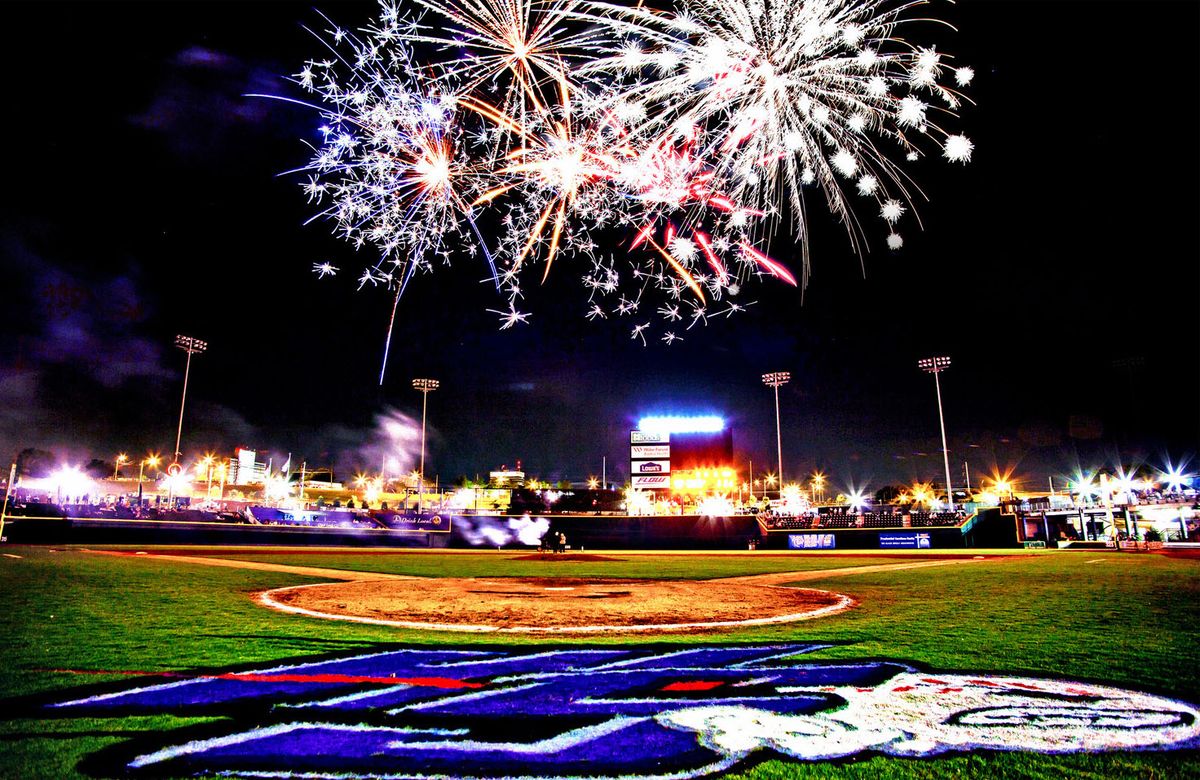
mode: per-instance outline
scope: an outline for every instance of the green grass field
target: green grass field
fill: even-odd
[[[856,597],[858,609],[811,622],[653,638],[658,643],[828,642],[836,645],[813,655],[813,659],[894,658],[948,671],[1003,673],[1102,682],[1200,703],[1200,561],[1158,555],[1054,551],[993,557],[966,565],[872,573],[803,582],[804,587],[826,588]],[[311,655],[359,651],[384,643],[427,645],[516,644],[636,644],[644,637],[527,637],[425,632],[320,620],[270,611],[250,600],[253,591],[323,580],[287,573],[219,568],[140,557],[96,555],[78,548],[11,547],[0,549],[0,583],[5,600],[0,616],[4,664],[0,664],[0,697],[12,700],[126,677],[119,672],[160,672],[271,663]],[[409,552],[377,555],[302,551],[267,552],[238,548],[220,556],[275,563],[426,576],[582,576],[704,579],[771,572],[831,569],[897,561],[860,555],[603,553],[619,560],[584,562],[523,560],[517,552]],[[1191,752],[1048,756],[1022,753],[971,754],[923,761],[877,757],[855,762],[807,763],[771,761],[747,767],[738,777],[1200,777],[1200,756]],[[84,777],[77,764],[92,753],[131,737],[195,724],[203,719],[170,717],[32,718],[9,707],[0,725],[0,777]]]

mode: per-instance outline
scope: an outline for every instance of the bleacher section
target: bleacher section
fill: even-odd
[[[966,521],[966,516],[954,512],[902,511],[884,511],[855,513],[836,511],[841,508],[822,508],[818,515],[792,516],[763,515],[767,530],[844,529],[866,528],[873,529],[928,528],[933,527],[959,527]]]

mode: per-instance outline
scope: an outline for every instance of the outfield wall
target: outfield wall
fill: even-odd
[[[889,529],[834,529],[771,531],[761,545],[765,549],[818,550],[940,549],[959,549],[965,546],[961,527],[950,527],[932,527],[916,529],[905,528]]]
[[[107,520],[84,518],[8,518],[5,523],[4,539],[9,543],[56,544],[287,545],[314,545],[381,547],[446,547],[445,534],[408,533],[371,529],[336,529],[313,527],[262,526],[237,523],[162,521],[158,520]]]
[[[413,526],[409,518],[391,512],[385,519],[391,528],[330,528],[317,526],[123,519],[26,517],[7,518],[4,537],[11,543],[53,544],[312,545],[437,548],[508,547],[537,548],[550,531],[564,533],[571,549],[746,549],[751,541],[759,539],[759,526],[753,517],[712,518],[695,516],[637,517],[604,515],[489,516],[425,514],[421,528],[435,518],[444,531],[428,532],[395,526]]]
[[[626,516],[589,514],[504,516],[425,513],[421,516],[389,512],[371,514],[379,527],[332,528],[314,524],[295,513],[248,522],[197,522],[188,520],[19,517],[6,519],[5,537],[8,542],[43,544],[125,544],[306,545],[430,548],[537,548],[563,532],[571,550],[638,549],[744,549],[802,550],[957,549],[967,547],[1019,547],[1010,518],[990,509],[973,516],[962,526],[911,528],[797,529],[764,531],[754,516],[742,515],[720,518],[697,516]]]

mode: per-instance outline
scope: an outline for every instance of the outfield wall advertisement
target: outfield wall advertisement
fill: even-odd
[[[790,534],[788,537],[788,549],[836,549],[836,538],[834,534],[830,533],[810,533],[808,534]]]
[[[883,549],[894,549],[898,548],[915,549],[926,549],[931,548],[931,537],[930,533],[908,532],[880,532],[879,537],[879,547]]]

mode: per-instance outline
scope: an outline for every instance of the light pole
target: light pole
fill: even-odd
[[[777,449],[779,482],[782,487],[784,483],[784,475],[782,461],[780,414],[778,390],[780,386],[790,382],[790,372],[771,372],[762,375],[762,380],[765,385],[773,387],[774,391],[777,432]]]
[[[825,475],[819,472],[815,472],[812,477],[813,494],[815,499],[814,503],[816,503],[823,499],[824,493]]]
[[[180,455],[180,443],[183,417],[187,387],[190,370],[190,362],[193,354],[203,353],[207,348],[207,343],[189,336],[177,335],[175,341],[175,346],[183,350],[188,354],[185,366],[185,375],[182,394],[180,411],[174,455],[174,462],[178,463]]]
[[[940,383],[938,375],[952,363],[946,355],[918,360],[918,367],[928,373],[933,373],[935,380],[935,388],[938,402],[939,420],[943,449],[948,504],[950,511],[954,510],[953,492],[951,482],[942,403],[940,392]]]
[[[140,508],[143,496],[142,485],[144,477],[144,469],[147,464],[157,469],[160,460],[157,455],[152,455],[141,460],[139,464],[138,489],[138,505]]]
[[[126,453],[117,454],[114,471],[114,480],[119,478],[119,474],[121,466],[130,461]]]
[[[209,500],[211,496],[211,486],[213,475],[215,457],[211,454],[206,454],[200,463],[205,467],[206,473],[206,488],[205,501]]]
[[[426,413],[428,393],[437,389],[440,383],[437,379],[418,378],[412,380],[412,386],[423,394],[422,411],[422,425],[419,482],[418,507],[418,515],[422,510],[426,427]]]

